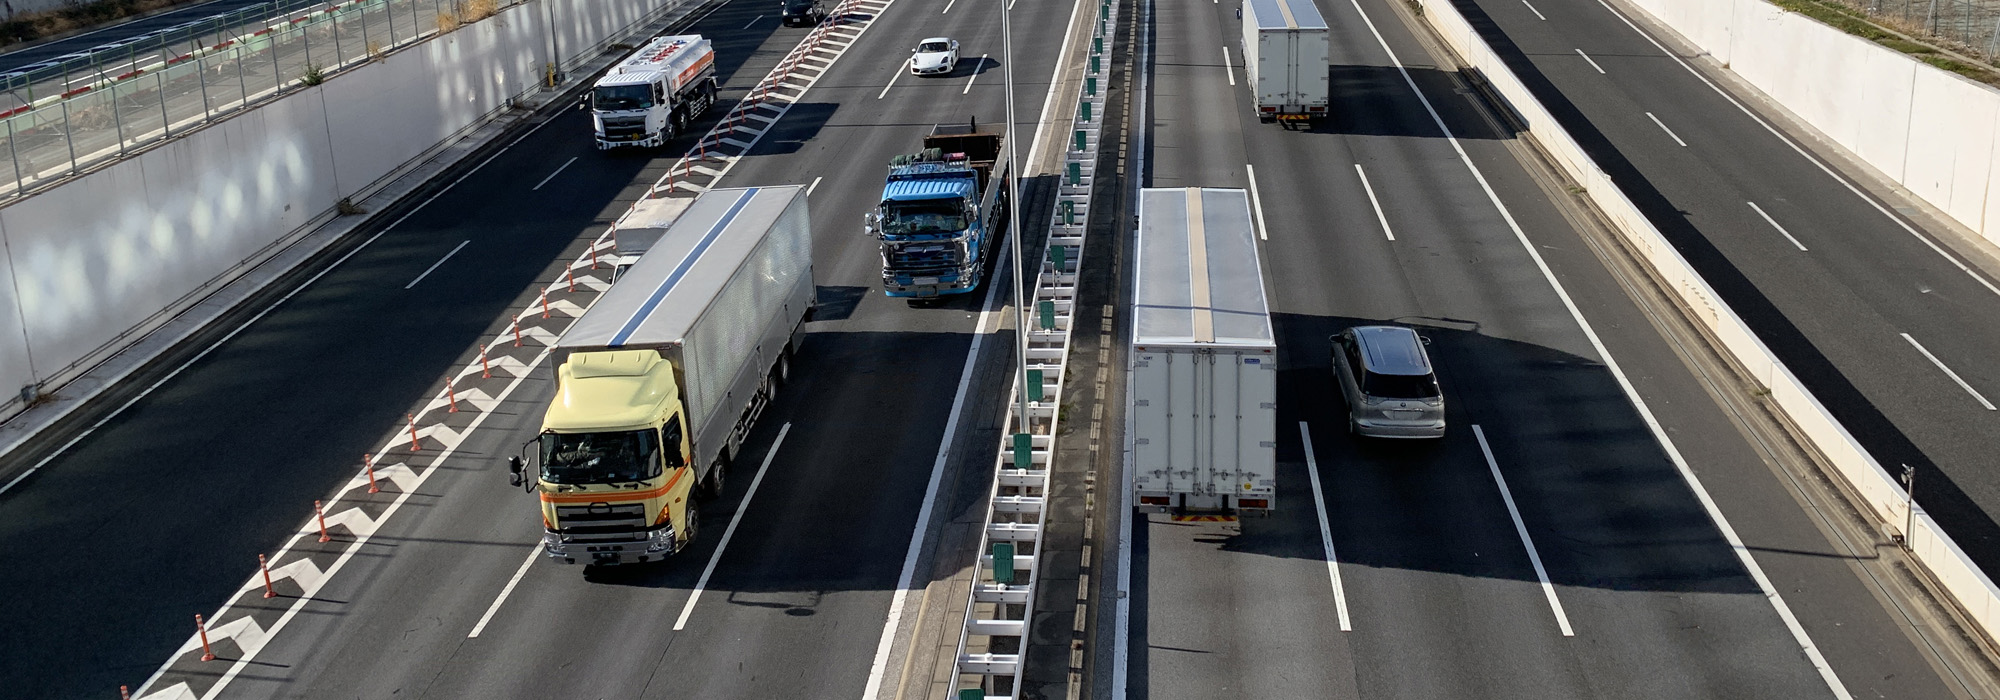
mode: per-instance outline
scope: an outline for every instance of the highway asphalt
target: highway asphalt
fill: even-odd
[[[668,566],[600,575],[537,561],[478,639],[465,636],[528,556],[538,534],[532,500],[505,485],[504,458],[538,430],[548,371],[542,367],[374,541],[227,687],[226,696],[596,696],[776,697],[807,687],[859,695],[937,453],[983,293],[922,309],[880,295],[876,246],[860,232],[861,214],[879,193],[881,168],[891,155],[912,150],[933,123],[1002,117],[998,60],[996,4],[961,0],[953,6],[907,0],[893,6],[721,184],[811,184],[822,311],[800,349],[792,383],[750,437],[727,496],[705,510],[704,542]],[[353,475],[362,456],[434,390],[447,370],[476,360],[476,342],[504,330],[508,309],[521,307],[679,155],[595,152],[585,115],[566,110],[428,202],[367,248],[0,497],[0,558],[39,563],[0,571],[8,596],[0,672],[23,697],[86,697],[140,684],[191,632],[191,614],[215,609],[254,571],[256,554],[271,551],[311,515],[310,504]],[[807,31],[781,28],[765,3],[732,1],[700,20],[693,30],[715,38],[725,100],[737,99]],[[1033,122],[1070,11],[1067,3],[1040,2],[1014,9],[1024,121]],[[791,427],[685,631],[670,627],[777,434]],[[895,77],[916,38],[941,34],[960,37],[967,59],[949,78]],[[967,402],[968,437],[990,429],[1005,373],[982,373]],[[117,541],[115,556],[49,556],[59,542]],[[994,435],[957,451],[987,465]],[[466,246],[414,286],[405,286],[463,242]]]
[[[1988,573],[2000,570],[2000,477],[1990,466],[2000,446],[2000,366],[1993,349],[2000,346],[2000,264],[1991,243],[1970,244],[1925,228],[1921,220],[1902,213],[1901,195],[1885,195],[1851,173],[1826,170],[1843,159],[1794,150],[1816,140],[1772,133],[1784,121],[1745,113],[1737,104],[1759,107],[1760,100],[1727,97],[1687,67],[1703,65],[1693,57],[1670,54],[1606,4],[1584,0],[1462,1],[1456,5],[1544,104],[1763,340],[1893,475],[1903,463],[1916,468],[1918,501]]]
[[[1250,187],[1251,167],[1268,227],[1262,253],[1280,350],[1279,511],[1237,523],[1182,522],[1146,514],[1134,526],[1129,683],[1133,697],[1601,698],[1952,697],[1957,690],[1800,505],[1787,485],[1607,269],[1509,142],[1518,138],[1484,117],[1472,91],[1435,63],[1390,2],[1320,1],[1332,30],[1334,117],[1320,129],[1292,131],[1256,121],[1249,108],[1234,3],[1157,0],[1145,172],[1147,186]],[[1426,334],[1448,402],[1449,435],[1437,444],[1360,440],[1344,434],[1344,411],[1329,372],[1327,335],[1363,322],[1412,324]],[[1392,49],[1457,140],[1447,140],[1372,30]],[[1316,466],[1336,565],[1330,569],[1316,510],[1311,468]],[[1794,629],[1737,551],[1748,552],[1798,624]],[[1704,505],[1711,499],[1743,542],[1738,548]],[[1810,640],[1837,681],[1818,671],[1801,638]],[[1628,381],[1651,413],[1642,413],[1620,385]],[[1571,304],[1603,343],[1601,351],[1573,315]]]

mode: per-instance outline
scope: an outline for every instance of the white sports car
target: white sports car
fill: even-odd
[[[915,75],[936,74],[949,74],[954,70],[958,59],[959,42],[945,37],[936,37],[923,40],[917,48],[913,49],[913,54],[909,62],[910,71]]]

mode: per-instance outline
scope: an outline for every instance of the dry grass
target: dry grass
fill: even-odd
[[[190,4],[199,0],[89,0],[71,3],[61,8],[43,11],[18,13],[11,19],[0,23],[0,47],[94,27],[131,16],[180,5]]]
[[[475,22],[492,16],[498,13],[498,0],[464,0],[461,4],[460,13],[466,23]]]
[[[446,11],[438,14],[437,19],[438,30],[439,34],[449,33],[461,27],[464,23],[457,12],[451,11]]]
[[[2000,75],[1981,67],[1940,55],[1937,48],[1926,44],[1907,40],[1885,29],[1884,25],[1901,25],[1886,18],[1870,18],[1864,11],[1830,0],[1773,0],[1782,8],[1803,14],[1851,34],[1904,53],[1933,66],[1991,85],[2000,86]],[[1907,32],[1908,27],[1896,27]]]

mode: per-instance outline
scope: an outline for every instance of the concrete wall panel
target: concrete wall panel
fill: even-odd
[[[1943,207],[1950,197],[1955,158],[1962,144],[1952,129],[1953,117],[1930,113],[1908,130],[1908,151],[1902,184],[1915,194],[1936,206]],[[1955,104],[1951,101],[1962,94],[1952,89],[1955,79],[1936,71],[1925,71],[1916,73],[1911,111],[1918,114],[1927,107],[1933,109],[1947,105],[1946,112],[1961,112],[1972,106],[1964,102]]]

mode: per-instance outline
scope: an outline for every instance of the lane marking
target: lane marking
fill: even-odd
[[[1919,231],[1812,154],[1792,139],[1759,116],[1660,43],[1615,9],[1604,0],[1599,0],[1600,4],[1635,32],[1710,88],[1827,175],[1927,246],[1935,253],[1968,275],[1995,295],[2000,295],[2000,288]]]
[[[895,81],[903,75],[911,64],[912,59],[905,59],[899,66],[883,89],[878,95],[877,100],[882,99],[893,85]]]
[[[1794,237],[1790,233],[1763,210],[1755,202],[1746,202],[1754,211],[1801,251],[1809,250]]]
[[[878,645],[872,660],[863,698],[876,698],[886,677],[888,662],[916,571],[917,561],[929,531],[937,494],[948,461],[971,386],[978,356],[987,335],[986,327],[988,320],[995,312],[994,305],[1000,285],[989,280],[987,293],[958,382],[956,392],[922,502]],[[1011,254],[1008,248],[1002,248],[995,269],[1004,269]]]
[[[961,94],[967,94],[975,81],[979,74],[976,67],[973,74],[968,80],[964,88],[962,89]],[[989,54],[982,54],[977,65],[984,66],[984,63]]]
[[[1598,64],[1580,49],[1575,49],[1576,53],[1580,56],[1601,74],[1606,74],[1606,71]]]
[[[532,547],[527,557],[504,586],[468,634],[466,638],[477,638],[531,567],[543,554],[543,546],[538,543]]]
[[[1527,0],[1522,0],[1523,4],[1527,6],[1540,20],[1545,21],[1548,19]]]
[[[1911,336],[1907,333],[1900,333],[1901,337],[1907,341],[1964,390],[1971,395],[1988,411],[1996,410],[1995,406],[1954,372]]]
[[[1113,639],[1110,700],[1127,700],[1129,687],[1131,622],[1132,562],[1134,515],[1132,504],[1126,501],[1132,480],[1135,435],[1124,430],[1119,468],[1119,488],[1114,489],[1118,529],[1116,551],[1115,599],[1113,603],[1114,630]],[[1127,123],[1148,125],[1150,117],[1146,96],[1150,95],[1150,75],[1154,67],[1150,50],[1154,36],[1151,0],[1139,2],[1140,15],[1136,23],[1139,71],[1128,68],[1128,76],[1136,72],[1136,90],[1126,94],[1131,116]],[[1143,176],[1132,177],[1126,196],[1129,210],[1135,211],[1140,191],[1146,184],[1143,175],[1146,170],[1148,148],[1147,129],[1135,129],[1130,135],[1132,171]],[[1125,396],[1132,397],[1133,373],[1126,372]],[[1135,227],[1125,237],[1129,245],[1136,239],[1137,232]],[[1129,328],[1123,340],[1130,341],[1133,333]],[[1253,184],[1253,205],[1256,196]]]
[[[1396,239],[1376,196],[1361,164],[1356,163],[1355,168],[1369,200],[1377,216],[1380,225],[1389,241],[1395,241]]]
[[[810,196],[816,188],[818,184],[820,184],[822,177],[816,177],[810,184],[807,189],[807,194]]]
[[[1227,46],[1225,44],[1222,48],[1225,71],[1229,85],[1234,86],[1235,84],[1233,66]]]
[[[168,382],[325,276],[338,268],[380,238],[448,192],[493,161],[556,119],[552,117],[535,126],[438,191],[329,265],[195,355],[44,457],[33,466],[0,488],[3,494],[36,472]],[[24,438],[0,453],[7,454],[29,438]]]
[[[1333,542],[1313,445],[1307,423],[1301,420],[1299,427],[1304,447],[1327,567],[1335,599],[1337,614],[1341,631],[1346,632],[1352,631],[1347,603],[1345,598],[1343,582],[1339,573],[1338,562]]]
[[[677,632],[683,630],[690,616],[748,508],[769,468],[787,435],[791,424],[787,421],[767,452],[766,456],[736,510],[683,608],[672,629]]]
[[[1473,431],[1519,536],[1530,559],[1546,598],[1556,618],[1563,636],[1570,637],[1574,634],[1565,612],[1548,576],[1536,548],[1513,499],[1481,426],[1474,424]]]
[[[741,28],[745,30],[750,28],[754,24],[762,19],[764,15],[759,15],[754,18],[748,23]]]
[[[406,290],[411,288],[434,271],[450,258],[469,244],[470,240],[465,240],[455,247],[405,286]]]
[[[1645,115],[1650,119],[1671,137],[1676,143],[1685,148],[1688,145],[1651,112],[1645,112]]]
[[[955,5],[956,0],[950,0],[940,14],[945,14],[949,12],[953,5]]]
[[[1246,163],[1246,173],[1252,201],[1256,216],[1257,227],[1260,240],[1268,240],[1267,229],[1258,188],[1254,172],[1254,165]]]
[[[533,191],[538,191],[551,180],[576,161],[579,157],[572,157],[556,169],[531,189]]]
[[[1396,65],[1407,86],[1419,100],[1502,217],[1591,344],[1689,487],[1789,631],[1802,652],[1837,699],[1852,700],[1851,695],[1721,510],[1623,370],[1525,232],[1431,103],[1418,87],[1407,68],[1394,53],[1358,0],[1350,0],[1350,4],[1359,12],[1378,42]]]

